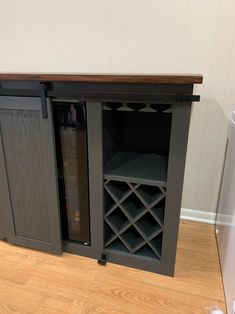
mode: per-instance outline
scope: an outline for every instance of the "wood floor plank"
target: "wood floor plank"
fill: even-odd
[[[174,278],[108,263],[106,267],[99,266],[95,260],[65,253],[62,257],[10,245],[0,240],[0,314],[75,314],[80,313],[89,314],[96,313],[119,314],[169,314],[173,313],[182,314],[206,313],[209,307],[216,305],[225,311],[224,296],[216,243],[213,226],[194,222],[182,221],[180,227],[175,276]]]

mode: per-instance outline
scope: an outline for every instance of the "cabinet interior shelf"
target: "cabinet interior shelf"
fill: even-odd
[[[112,180],[130,182],[143,184],[147,184],[157,186],[161,186],[165,187],[167,178],[167,157],[153,153],[151,154],[144,154],[132,152],[128,152],[118,151],[113,156],[106,164],[104,170],[104,178]]]

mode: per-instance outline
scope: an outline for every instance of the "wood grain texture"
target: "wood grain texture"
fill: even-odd
[[[0,314],[6,314],[18,313],[23,314],[33,313],[38,314],[69,314],[82,313],[133,314],[168,314],[172,313],[185,314],[207,313],[207,309],[214,304],[225,311],[224,297],[216,244],[213,226],[183,221],[180,226],[180,230],[176,266],[176,274],[174,278],[129,268],[108,263],[106,267],[99,266],[95,260],[68,254],[64,254],[60,257],[20,248],[0,241]]]
[[[164,84],[162,83],[171,84],[201,84],[203,80],[203,76],[200,74],[142,74],[85,74],[75,74],[63,73],[59,74],[55,73],[0,73],[0,80],[19,80],[50,81],[73,82],[86,82],[109,83],[133,83]]]

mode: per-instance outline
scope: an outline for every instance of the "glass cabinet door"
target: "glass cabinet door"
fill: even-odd
[[[54,125],[56,146],[57,160],[58,179],[61,213],[63,239],[68,240],[81,242],[88,246],[90,242],[90,221],[89,198],[88,166],[87,137],[86,104],[83,102],[69,103],[71,102],[54,102],[53,107]]]

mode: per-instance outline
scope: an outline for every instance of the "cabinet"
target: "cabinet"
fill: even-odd
[[[112,262],[172,276],[174,271],[184,172],[192,100],[199,101],[200,97],[193,94],[193,84],[202,82],[202,76],[162,76],[52,75],[0,75],[1,86],[0,109],[0,191],[1,198],[0,217],[0,238],[5,238],[11,243],[55,253],[68,252],[97,259],[101,263]]]

